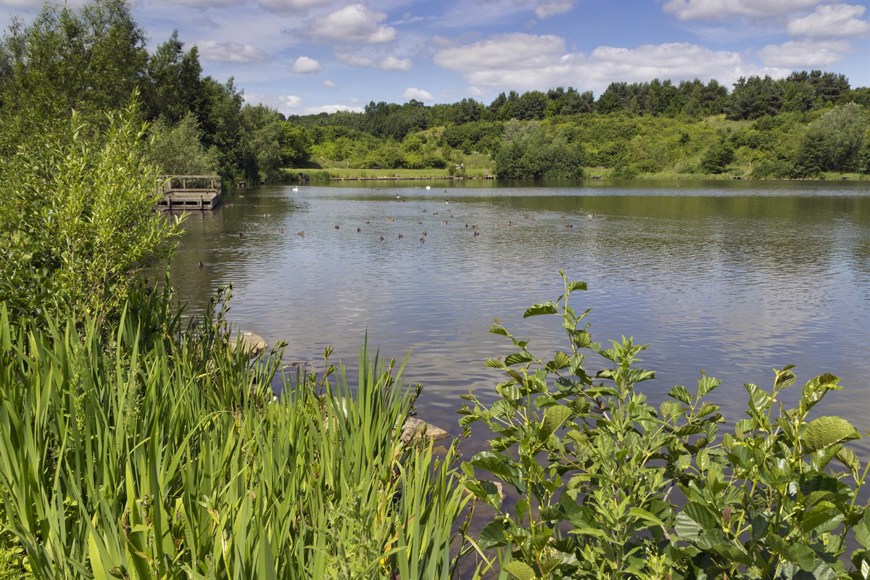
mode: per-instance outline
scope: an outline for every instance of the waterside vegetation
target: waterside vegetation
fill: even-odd
[[[471,392],[459,410],[461,427],[483,431],[489,448],[467,458],[460,455],[461,438],[436,453],[433,443],[401,437],[421,387],[402,383],[403,365],[361,348],[358,375],[350,378],[325,350],[322,366],[283,376],[281,346],[254,356],[231,346],[228,294],[217,293],[205,314],[185,323],[168,281],[149,285],[142,272],[173,252],[180,224],[153,213],[159,171],[193,144],[190,158],[239,178],[253,168],[261,179],[329,144],[354,143],[364,130],[284,119],[263,107],[244,107],[233,84],[200,78],[195,49],[185,53],[175,36],[151,56],[123,1],[102,0],[75,11],[48,7],[31,27],[15,26],[0,45],[0,402],[0,578],[520,578],[870,578],[870,515],[864,502],[868,463],[848,447],[860,432],[843,418],[824,415],[823,397],[842,387],[829,373],[806,381],[793,407],[782,396],[798,379],[790,366],[775,371],[771,390],[747,384],[747,417],[725,419],[711,398],[718,381],[703,374],[692,389],[676,385],[662,404],[651,405],[640,386],[654,374],[637,366],[643,348],[626,337],[602,348],[572,300],[586,285],[564,279],[558,299],[530,306],[525,317],[554,316],[567,334],[564,350],[539,354],[498,322],[490,329],[512,345],[486,364],[502,376],[489,396]],[[702,120],[688,121],[662,114],[561,109],[538,120],[515,111],[505,119],[480,119],[371,137],[371,141],[399,153],[407,140],[424,160],[455,126],[478,130],[475,143],[492,142],[490,153],[469,141],[470,155],[523,169],[516,175],[575,179],[594,153],[597,166],[616,168],[633,151],[671,152],[652,137],[680,142],[687,122],[720,144],[711,154],[690,132],[683,143],[708,170],[731,167],[745,154],[758,166],[860,169],[867,151],[867,103],[849,87],[829,99],[816,95],[804,111],[746,113],[746,119],[724,120],[701,106]],[[770,135],[782,135],[794,156],[755,158],[751,152],[781,143]],[[381,110],[377,105],[364,113],[335,114],[349,125]],[[594,152],[578,137],[586,131],[600,140]],[[305,141],[321,130],[341,138]],[[447,111],[410,103],[410,112]],[[463,101],[456,110],[480,111],[483,107]],[[371,127],[392,128],[387,114]],[[198,79],[197,91],[181,91]]]

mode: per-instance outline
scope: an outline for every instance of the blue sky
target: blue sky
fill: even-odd
[[[795,70],[821,69],[845,74],[854,86],[870,86],[870,12],[867,1],[791,0],[216,0],[132,0],[133,15],[149,36],[151,50],[177,30],[182,43],[198,46],[204,72],[222,81],[233,76],[249,102],[262,102],[287,114],[303,114],[342,109],[361,110],[370,100],[402,103],[414,98],[429,104],[472,98],[488,104],[500,92],[571,86],[599,94],[613,81],[716,79],[729,87],[740,76],[758,75],[785,76]],[[0,0],[0,25],[5,29],[13,14],[28,20],[42,4],[41,0]],[[70,0],[70,7],[81,6],[82,0]]]

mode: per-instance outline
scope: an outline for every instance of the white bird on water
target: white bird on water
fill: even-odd
[[[298,192],[299,190],[298,186],[294,186],[292,189],[293,192]]]

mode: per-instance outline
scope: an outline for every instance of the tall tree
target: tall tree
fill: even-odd
[[[77,13],[67,7],[62,8],[46,3],[31,25],[25,27],[20,20],[13,23],[2,43],[1,53],[5,62],[2,87],[4,108],[25,108],[35,105],[47,116],[67,113],[72,109],[88,112],[115,110],[126,107],[135,89],[140,83],[146,58],[145,35],[132,18],[128,4],[122,0],[94,0]]]
[[[183,43],[179,39],[175,30],[169,39],[158,47],[148,60],[145,70],[145,81],[142,93],[143,107],[147,118],[156,119],[161,117],[171,124],[178,123],[188,112],[201,113],[203,104],[202,91],[202,69],[199,61],[198,50],[195,46],[185,52]]]

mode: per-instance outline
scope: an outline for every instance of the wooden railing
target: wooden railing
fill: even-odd
[[[162,199],[158,204],[158,208],[169,211],[186,209],[209,210],[213,209],[220,203],[221,189],[221,180],[219,175],[168,175],[161,177],[161,183],[159,190],[162,195]]]

